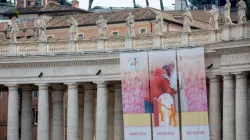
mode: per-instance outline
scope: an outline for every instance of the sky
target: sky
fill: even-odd
[[[100,6],[115,7],[133,7],[133,0],[94,0],[92,7],[96,6]],[[159,1],[161,0],[149,0],[149,3],[150,7],[154,7],[155,8],[160,9],[160,3]],[[88,9],[88,1],[90,0],[78,0],[80,3],[80,7],[84,9]],[[173,7],[172,3],[173,4],[174,4],[175,0],[163,0],[164,6],[167,7]],[[136,3],[144,7],[146,6],[146,4],[145,0],[136,0]]]

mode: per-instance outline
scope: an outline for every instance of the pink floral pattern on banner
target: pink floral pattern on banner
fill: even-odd
[[[187,96],[188,106],[189,112],[201,112],[206,111],[208,110],[207,99],[206,83],[205,72],[204,53],[198,49],[194,50],[190,49],[184,49],[186,50],[182,50],[178,51],[178,69],[184,76],[186,86],[185,90],[186,98]]]
[[[144,97],[147,93],[148,95],[148,89],[147,78],[140,78],[138,77],[134,78],[130,78],[128,75],[128,78],[123,80],[122,81],[122,90],[124,94],[122,95],[123,103],[123,112],[126,114],[136,114],[145,113],[144,106]]]
[[[187,83],[185,91],[186,91],[186,95],[188,103],[189,112],[194,112],[207,111],[207,99],[206,90],[203,86],[204,80],[203,78],[199,78],[193,81],[187,82],[185,83]],[[190,81],[187,79],[185,79],[185,81]]]

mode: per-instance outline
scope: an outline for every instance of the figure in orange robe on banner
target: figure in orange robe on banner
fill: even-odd
[[[161,107],[163,106],[163,107],[167,108],[166,105],[162,104],[162,99],[159,99],[158,102],[158,109],[161,123],[162,122],[164,122],[164,112],[163,112]]]
[[[176,112],[173,104],[171,104],[171,108],[167,108],[170,112],[169,121],[169,125],[172,125],[171,121],[172,122],[173,120],[174,124],[174,127],[178,126],[177,125],[176,123],[176,119],[175,115],[176,117]]]

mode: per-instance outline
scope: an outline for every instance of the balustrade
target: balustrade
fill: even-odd
[[[18,43],[11,43],[5,40],[0,40],[0,55],[16,56],[21,55],[41,55],[62,53],[73,52],[81,52],[111,50],[120,49],[124,49],[125,52],[127,48],[128,49],[156,48],[164,48],[180,46],[194,46],[203,45],[222,42],[225,41],[238,40],[250,38],[250,24],[246,24],[242,25],[239,25],[224,27],[218,30],[194,30],[193,32],[185,33],[177,31],[175,32],[167,32],[160,36],[152,35],[154,34],[139,35],[135,37],[108,37],[104,39],[93,38],[89,38],[81,39],[74,41],[69,41],[68,38],[64,37],[49,39],[45,42],[37,42],[31,39],[27,40],[17,40]]]

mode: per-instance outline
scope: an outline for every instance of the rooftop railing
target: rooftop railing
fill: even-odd
[[[180,32],[169,32],[165,33],[161,36],[150,34],[138,35],[135,37],[114,37],[98,38],[96,37],[79,39],[75,41],[71,41],[66,38],[58,38],[48,39],[47,42],[38,42],[33,39],[23,40],[18,40],[17,43],[12,43],[7,40],[1,40],[0,45],[0,55],[5,56],[10,56],[33,55],[53,55],[63,53],[68,53],[77,52],[77,53],[105,51],[114,51],[118,50],[120,51],[144,49],[157,49],[176,47],[200,46],[208,44],[218,43],[228,41],[236,40],[249,39],[250,37],[250,24],[246,24],[244,25],[239,25],[224,27],[218,30],[194,30],[191,32],[186,33]]]

